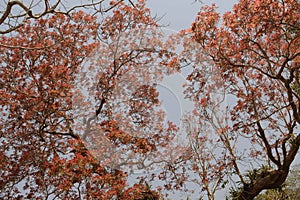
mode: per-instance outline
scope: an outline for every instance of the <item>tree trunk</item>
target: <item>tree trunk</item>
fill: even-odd
[[[285,181],[287,177],[289,170],[275,170],[277,171],[265,172],[268,174],[260,174],[252,183],[244,185],[243,189],[238,198],[238,200],[253,200],[262,190],[267,189],[272,189],[279,188]]]

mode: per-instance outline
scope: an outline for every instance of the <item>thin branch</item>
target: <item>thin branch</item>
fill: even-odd
[[[69,136],[75,139],[80,139],[80,137],[72,132],[73,131],[62,133],[64,132],[49,131],[44,131],[47,133],[53,135],[54,135]]]
[[[35,47],[19,46],[14,46],[3,44],[0,43],[0,47],[3,47],[12,49],[16,49],[31,50],[39,50],[51,48],[55,46],[60,42],[63,40],[59,40],[59,41],[54,43],[54,44],[46,46],[39,47]]]

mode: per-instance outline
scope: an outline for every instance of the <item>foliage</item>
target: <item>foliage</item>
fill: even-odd
[[[132,168],[147,169],[153,166],[149,162],[157,163],[155,156],[164,155],[163,148],[168,146],[177,128],[170,122],[164,125],[164,113],[158,109],[159,103],[155,83],[170,69],[156,63],[169,53],[164,50],[163,43],[158,40],[157,25],[143,1],[133,2],[113,1],[107,2],[108,10],[97,10],[96,5],[101,7],[103,1],[93,4],[84,4],[63,12],[48,7],[49,2],[45,0],[46,10],[41,15],[33,15],[31,10],[20,2],[12,1],[7,4],[8,11],[15,5],[21,5],[28,15],[21,24],[9,24],[10,28],[2,32],[0,40],[0,61],[1,65],[0,78],[0,107],[1,163],[0,198],[5,199],[25,198],[30,199],[159,199],[160,195],[145,184],[143,177],[131,186],[127,183],[127,173],[123,170],[125,165],[128,172]],[[10,15],[3,15],[0,22],[12,23]],[[86,101],[84,93],[89,93],[94,101]],[[91,14],[83,12],[82,8],[87,8]],[[85,91],[80,90],[82,85],[89,90]],[[95,75],[92,83],[88,79]]]

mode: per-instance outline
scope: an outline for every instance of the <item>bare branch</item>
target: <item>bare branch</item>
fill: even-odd
[[[19,24],[11,25],[5,30],[0,30],[0,34],[6,34],[11,32],[17,29],[22,26],[24,22],[28,19],[38,19],[46,15],[51,13],[56,14],[61,13],[59,14],[69,15],[73,11],[77,9],[84,8],[92,8],[96,10],[96,13],[103,13],[108,12],[117,6],[122,2],[124,2],[124,0],[120,0],[106,8],[102,8],[101,4],[106,0],[101,0],[94,2],[86,4],[77,5],[70,8],[65,8],[65,11],[58,10],[59,5],[63,6],[64,8],[64,5],[62,5],[61,0],[57,0],[57,2],[52,6],[50,5],[49,0],[44,0],[44,10],[39,13],[34,14],[31,8],[33,6],[29,6],[25,5],[22,1],[18,0],[12,0],[7,3],[6,9],[0,19],[0,25],[4,23],[6,19],[13,18],[23,18],[23,22]],[[10,16],[11,13],[14,6],[18,6],[22,8],[25,12],[27,14],[23,14],[15,16]],[[134,7],[136,7],[135,6],[133,2],[129,0],[129,4]],[[100,9],[95,8],[96,5],[100,5]]]
[[[19,6],[23,9],[24,9],[27,14],[29,14],[27,13],[31,10],[20,1],[18,0],[11,0],[13,1],[9,1],[7,5],[6,9],[4,13],[0,19],[0,26],[5,20],[5,18],[6,20],[11,12],[11,10],[14,5],[18,5]]]

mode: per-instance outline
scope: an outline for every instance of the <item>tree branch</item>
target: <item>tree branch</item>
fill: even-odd
[[[13,6],[16,5],[20,6],[20,7],[26,11],[27,14],[30,10],[27,6],[24,5],[21,1],[17,0],[12,0],[8,2],[6,9],[4,13],[0,19],[0,26],[5,20],[6,19],[7,19],[10,13]]]

